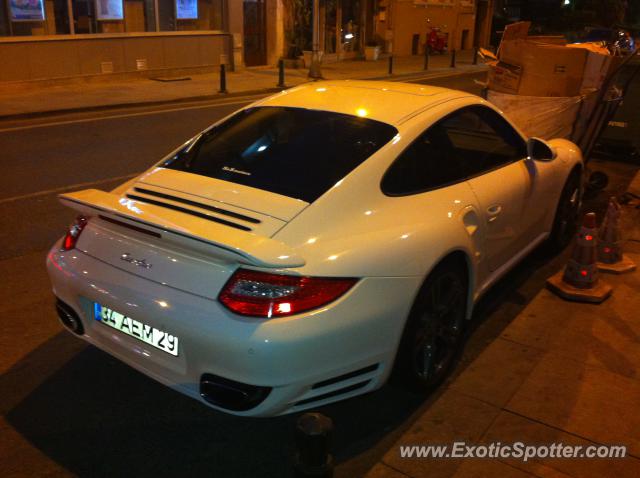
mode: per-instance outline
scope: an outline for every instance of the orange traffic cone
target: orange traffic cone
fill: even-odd
[[[621,240],[619,232],[619,221],[621,214],[621,207],[615,197],[611,197],[609,203],[606,215],[599,231],[598,238],[598,267],[600,271],[615,273],[621,273],[635,270],[636,264],[623,253],[621,245]]]
[[[611,295],[612,287],[598,279],[598,267],[596,262],[597,252],[597,240],[596,217],[595,213],[587,213],[584,218],[583,224],[578,233],[572,255],[564,271],[559,272],[547,280],[548,288],[563,298],[576,301],[596,303],[600,303]]]

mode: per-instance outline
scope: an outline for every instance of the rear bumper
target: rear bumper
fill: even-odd
[[[343,297],[326,307],[303,315],[270,320],[248,319],[234,315],[217,302],[139,277],[76,250],[61,253],[57,243],[48,255],[47,264],[55,295],[75,310],[81,320],[84,332],[82,338],[163,384],[216,408],[233,414],[251,416],[272,416],[319,406],[376,389],[385,382],[391,369],[406,317],[421,278],[365,278]],[[180,343],[180,354],[175,357],[93,320],[94,301],[176,336]],[[233,411],[209,404],[200,396],[200,381],[206,373],[244,384],[271,388],[270,393],[255,407],[245,411]]]

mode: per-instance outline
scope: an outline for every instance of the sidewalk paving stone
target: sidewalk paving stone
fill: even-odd
[[[615,476],[619,478],[631,478],[640,476],[640,460],[634,457],[628,456],[626,458],[611,460],[593,459],[535,458],[525,462],[518,459],[499,459],[505,463],[537,476],[543,477],[568,476],[579,478],[600,478],[604,476]],[[499,442],[503,444],[522,442],[528,445],[547,445],[553,443],[561,443],[565,445],[577,445],[584,446],[597,445],[602,442],[593,442],[561,430],[512,413],[508,411],[502,411],[482,439],[483,443]]]
[[[560,354],[550,353],[544,357],[515,395],[504,408],[508,410],[531,419],[585,438],[597,443],[614,444],[627,444],[630,453],[640,458],[640,416],[637,412],[637,408],[640,403],[640,381],[585,364],[576,360],[570,360]]]
[[[406,478],[407,476],[406,474],[398,472],[398,471],[388,466],[383,463],[377,463],[369,472],[367,476],[370,478]]]
[[[633,278],[623,278],[606,275],[602,278],[614,285],[614,294],[608,301],[607,306],[600,308],[587,304],[573,304],[573,313],[568,314],[566,307],[558,307],[559,298],[548,291],[541,291],[538,304],[535,310],[529,308],[525,310],[523,316],[516,321],[503,333],[502,337],[521,344],[545,350],[553,350],[571,360],[578,360],[593,366],[598,366],[612,372],[632,378],[640,376],[640,321],[629,320],[628,311],[630,307],[640,311],[640,286],[634,287],[624,282]]]
[[[455,441],[464,441],[470,443],[478,442],[490,425],[500,412],[499,408],[492,405],[464,395],[453,390],[447,390],[422,416],[418,417],[412,426],[402,437],[395,446],[390,449],[384,457],[383,462],[387,465],[411,477],[423,477],[435,478],[452,476],[465,460],[457,459],[401,458],[399,445],[416,445],[431,444],[449,444]]]
[[[529,478],[538,476],[529,472],[517,468],[505,463],[495,460],[484,460],[468,460],[463,463],[454,475],[454,478],[466,478],[470,477],[477,478]]]
[[[137,78],[126,80],[88,79],[77,79],[51,84],[40,82],[0,83],[0,118],[18,115],[89,108],[103,108],[109,106],[135,105],[179,101],[193,99],[220,99],[231,98],[235,95],[265,93],[277,90],[278,70],[272,67],[253,67],[227,73],[227,89],[233,96],[219,94],[219,72],[188,75],[187,81],[158,81],[148,78]],[[458,55],[459,63],[456,69],[448,67],[449,56],[434,57],[428,72],[423,70],[423,60],[421,56],[402,57],[394,59],[394,75],[387,75],[387,61],[383,59],[373,62],[359,60],[345,61],[323,65],[323,76],[329,80],[352,79],[381,79],[410,81],[414,77],[453,75],[487,70],[485,65],[471,65],[472,51],[466,51]],[[310,81],[307,69],[287,69],[285,73],[285,83],[289,87]]]
[[[453,381],[450,388],[464,394],[478,399],[498,407],[502,407],[507,403],[522,384],[529,374],[535,367],[543,352],[538,349],[510,341],[499,337],[486,348],[484,352]]]

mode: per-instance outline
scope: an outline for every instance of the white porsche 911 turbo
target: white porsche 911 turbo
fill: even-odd
[[[465,92],[412,84],[354,81],[310,83],[253,103],[203,131],[140,176],[107,193],[93,189],[62,195],[60,201],[82,214],[49,253],[47,262],[61,322],[78,336],[164,384],[220,410],[240,415],[271,416],[307,409],[378,389],[393,373],[413,389],[430,390],[441,382],[451,366],[475,302],[494,282],[544,240],[561,247],[570,241],[580,204],[583,163],[579,149],[571,141],[527,139],[488,102]]]

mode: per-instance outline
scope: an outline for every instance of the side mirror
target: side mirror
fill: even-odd
[[[527,140],[527,155],[529,159],[540,161],[550,161],[555,159],[557,155],[555,148],[554,148],[545,141],[539,138],[532,137]]]

